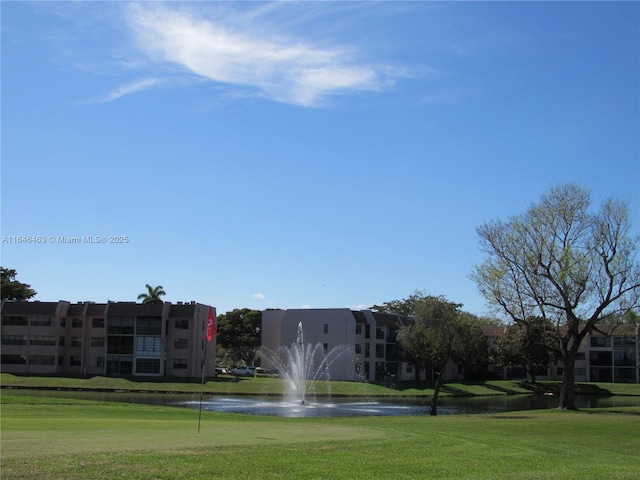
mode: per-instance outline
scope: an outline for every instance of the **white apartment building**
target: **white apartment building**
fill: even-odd
[[[302,322],[305,344],[322,344],[325,353],[340,345],[345,345],[345,353],[331,365],[329,375],[332,380],[363,381],[383,383],[387,381],[398,382],[414,380],[416,375],[411,364],[401,360],[396,342],[396,335],[399,328],[413,320],[409,317],[379,313],[366,310],[357,311],[346,308],[332,309],[307,309],[267,310],[262,313],[262,345],[274,353],[282,346],[288,347],[296,342],[298,322]],[[576,382],[615,382],[640,383],[640,334],[633,326],[621,327],[600,327],[601,332],[593,332],[582,342],[575,367]],[[499,379],[516,378],[527,378],[523,368],[510,368],[489,365],[486,377]],[[536,377],[541,380],[561,380],[563,371],[562,363],[550,366]],[[490,351],[495,347],[495,340],[505,332],[505,327],[481,327],[488,339],[488,347]],[[445,380],[463,379],[463,370],[456,364],[450,361],[444,370]],[[432,372],[419,372],[419,379],[424,379]],[[266,363],[264,367],[268,369],[274,367]]]

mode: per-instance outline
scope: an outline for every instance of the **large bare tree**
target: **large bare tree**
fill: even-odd
[[[640,292],[640,268],[635,257],[639,238],[632,235],[628,204],[615,199],[606,199],[596,211],[591,208],[591,196],[589,190],[576,184],[564,184],[553,188],[523,214],[509,218],[505,221],[492,221],[479,226],[477,231],[481,247],[486,255],[485,262],[474,267],[472,275],[485,299],[515,322],[527,322],[529,318],[541,317],[555,324],[555,349],[564,364],[559,408],[575,410],[574,387],[575,360],[581,342],[599,323],[638,309]]]

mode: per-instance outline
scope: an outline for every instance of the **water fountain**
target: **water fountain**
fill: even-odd
[[[325,352],[323,344],[318,343],[314,345],[304,343],[304,335],[302,322],[298,322],[296,341],[290,347],[282,346],[277,353],[264,348],[262,352],[263,358],[277,369],[285,385],[285,397],[288,401],[292,401],[302,405],[306,403],[308,395],[314,392],[318,381],[330,379],[329,373],[330,367],[346,350],[344,345],[337,346]]]
[[[326,351],[323,344],[305,344],[302,322],[298,322],[295,342],[288,347],[283,345],[276,351],[262,347],[261,352],[264,367],[277,370],[284,383],[283,400],[268,397],[256,398],[214,398],[206,402],[205,409],[226,412],[293,417],[325,417],[406,414],[418,407],[398,405],[384,404],[373,401],[357,399],[310,399],[316,392],[317,382],[330,380],[331,365],[349,350],[345,345],[340,345]],[[325,396],[328,392],[324,390],[321,395]],[[192,402],[183,402],[190,406]]]

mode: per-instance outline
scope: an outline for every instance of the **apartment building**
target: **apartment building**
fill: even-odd
[[[288,347],[297,341],[298,323],[302,322],[305,344],[322,344],[325,353],[339,346],[344,346],[344,352],[332,362],[328,372],[331,379],[352,381],[383,382],[389,378],[404,379],[410,367],[400,361],[396,341],[396,334],[399,327],[409,321],[409,318],[393,314],[385,314],[366,310],[356,311],[345,308],[335,309],[306,309],[268,310],[262,312],[262,344],[268,351],[275,352],[282,346]],[[266,358],[267,362],[263,366],[268,369],[273,367]]]
[[[215,365],[215,340],[207,342],[206,335],[209,307],[215,317],[215,308],[195,302],[148,304],[129,302],[115,302],[101,303],[87,302],[71,303],[67,301],[49,302],[13,302],[4,300],[1,306],[1,372],[21,374],[45,374],[200,378],[204,372],[204,376],[213,376]]]
[[[582,342],[577,353],[574,374],[577,382],[603,382],[626,383],[640,383],[640,330],[631,325],[618,325],[616,326],[600,326],[597,331],[592,331]],[[497,378],[528,378],[523,367],[503,367],[495,365],[489,365],[489,376]],[[546,370],[539,372],[536,378],[540,380],[562,380],[563,368],[562,361],[548,366]],[[498,338],[505,333],[505,326],[490,326],[482,328],[489,341],[489,351],[495,349],[495,343]]]
[[[344,354],[332,363],[329,373],[332,380],[352,380],[383,383],[414,380],[417,373],[422,380],[431,372],[414,372],[413,366],[400,358],[396,337],[398,329],[412,321],[410,317],[367,311],[344,309],[297,309],[264,311],[262,318],[262,345],[272,352],[276,352],[282,346],[291,346],[297,339],[297,326],[301,322],[303,326],[305,344],[322,344],[325,353],[340,345],[345,345]],[[640,383],[640,332],[631,326],[603,327],[587,336],[581,344],[575,367],[575,376],[577,382],[615,382]],[[487,375],[491,378],[527,378],[523,368],[489,365]],[[481,327],[488,340],[489,351],[495,348],[495,342],[506,331],[504,326]],[[550,366],[536,377],[541,380],[562,380],[563,364],[557,363]],[[445,380],[463,379],[463,370],[452,361],[444,369]],[[267,362],[264,368],[273,368]]]

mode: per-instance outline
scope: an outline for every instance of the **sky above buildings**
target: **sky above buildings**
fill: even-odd
[[[18,280],[32,284],[40,301],[134,301],[147,283],[165,287],[167,301],[196,301],[216,306],[219,314],[235,308],[365,308],[422,291],[464,304],[464,309],[480,315],[489,311],[469,276],[473,264],[482,262],[475,229],[484,222],[521,213],[554,185],[574,181],[591,189],[595,205],[612,196],[629,202],[636,234],[640,231],[640,4],[636,2],[268,2],[2,2],[2,265],[18,270]]]

